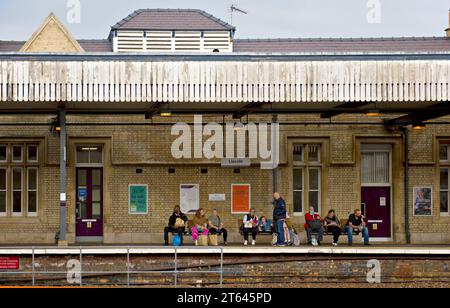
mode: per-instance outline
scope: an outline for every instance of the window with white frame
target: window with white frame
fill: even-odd
[[[0,144],[0,163],[6,163],[8,158],[8,146],[3,144]]]
[[[6,216],[7,212],[7,169],[5,168],[0,168],[0,216]]]
[[[12,214],[15,215],[20,215],[22,212],[22,206],[23,198],[22,194],[23,190],[23,172],[21,167],[13,167],[12,170],[12,198],[11,202],[12,206]]]
[[[38,146],[36,145],[27,145],[27,162],[38,162]]]
[[[12,143],[4,142],[0,144],[0,216],[37,216],[38,210],[38,144],[32,143]]]
[[[31,167],[27,168],[27,214],[30,216],[36,216],[37,214],[37,210],[38,202],[37,198],[38,176],[38,169],[34,167]]]
[[[295,213],[299,213],[303,212],[303,168],[294,168],[293,173],[293,191],[294,209],[293,209]]]
[[[316,212],[319,212],[320,208],[320,168],[315,167],[312,167],[308,168],[309,183],[308,198],[309,202],[309,206],[315,207],[314,208]]]
[[[441,140],[439,146],[439,153],[440,169],[439,167],[440,175],[440,214],[443,216],[450,216],[450,202],[449,204],[450,190],[449,186],[450,184],[450,141],[446,140]]]
[[[309,207],[313,207],[318,213],[321,208],[321,157],[320,153],[321,147],[319,144],[293,144],[293,207],[294,213],[299,214],[307,212]]]
[[[15,162],[22,162],[23,160],[23,145],[13,145],[12,148],[12,161]]]
[[[84,146],[77,146],[76,149],[76,163],[78,166],[83,165],[101,165],[103,162],[103,147],[101,146],[86,145],[86,146],[82,145]]]
[[[450,215],[449,208],[449,188],[450,180],[449,182],[450,167],[446,168],[441,168],[440,171],[440,211],[441,215]]]
[[[390,185],[391,180],[390,171],[390,152],[375,152],[369,151],[367,152],[361,152],[361,181],[362,185],[371,185],[375,184]]]
[[[450,144],[440,144],[439,152],[440,158],[440,162],[450,162]]]

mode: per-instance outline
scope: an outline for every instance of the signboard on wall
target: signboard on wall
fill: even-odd
[[[15,257],[0,257],[0,270],[18,270],[19,268],[19,257],[13,256]]]
[[[180,207],[182,212],[188,214],[190,213],[194,213],[198,210],[200,206],[199,185],[197,184],[181,184],[180,187]]]
[[[83,202],[87,201],[86,200],[87,194],[87,189],[85,188],[78,188],[78,201]]]
[[[225,201],[226,199],[226,198],[225,194],[209,194],[209,201],[214,202]]]
[[[251,162],[250,158],[225,158],[221,160],[221,166],[224,167],[249,167],[251,166]]]
[[[232,209],[231,210],[233,214],[241,214],[248,213],[250,209],[251,205],[251,184],[233,184],[231,187],[231,201],[232,201],[231,205]]]
[[[129,187],[129,214],[147,214],[148,212],[148,185],[146,184],[130,184]]]

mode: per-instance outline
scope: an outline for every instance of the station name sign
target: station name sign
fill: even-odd
[[[224,158],[223,160],[222,158],[221,165],[223,167],[249,167],[251,166],[251,162],[250,158]]]

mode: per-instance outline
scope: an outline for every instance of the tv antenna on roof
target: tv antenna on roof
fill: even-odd
[[[235,5],[234,4],[230,6],[230,12],[231,20],[230,24],[233,25],[233,16],[235,12],[241,13],[242,14],[246,14],[244,15],[248,14],[248,12],[239,8]]]

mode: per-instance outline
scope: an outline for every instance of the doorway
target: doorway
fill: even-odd
[[[76,238],[77,242],[103,242],[103,170],[102,166],[103,162],[103,152],[101,146],[77,146],[76,183],[76,206],[75,210],[76,220]]]
[[[392,187],[392,146],[383,144],[361,144],[361,200],[363,213],[366,218],[367,226],[369,230],[369,234],[372,239],[379,240],[392,240],[392,207],[391,203]]]

